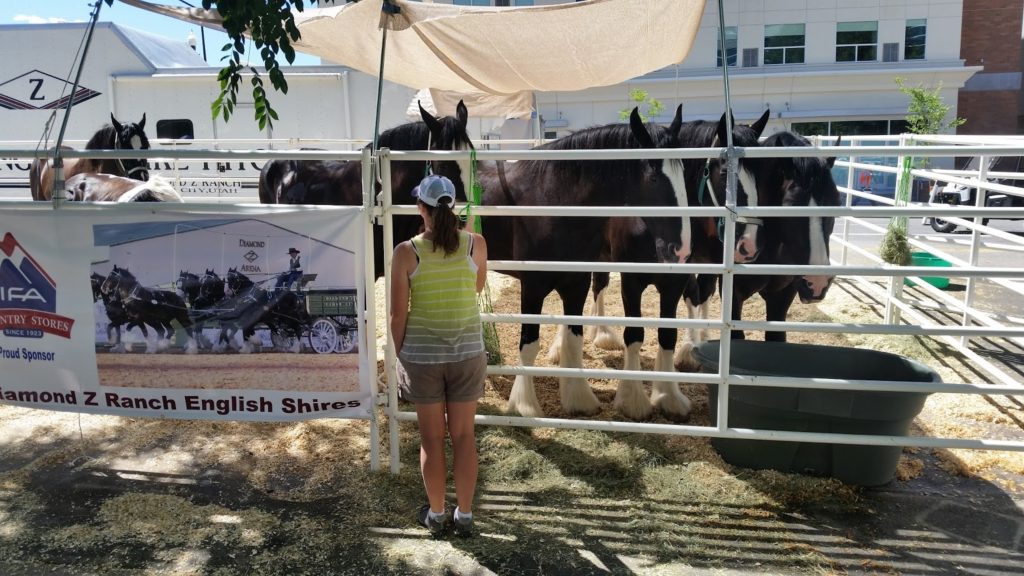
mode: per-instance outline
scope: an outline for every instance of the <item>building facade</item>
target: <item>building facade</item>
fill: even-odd
[[[738,120],[753,120],[769,108],[772,118],[768,131],[787,129],[810,134],[881,134],[902,132],[908,100],[895,83],[897,77],[910,86],[939,87],[942,98],[957,113],[961,90],[972,76],[988,69],[979,61],[966,62],[961,56],[961,32],[965,15],[964,1],[950,0],[724,0],[725,59],[732,108]],[[631,108],[630,90],[641,89],[667,106],[655,120],[667,121],[677,105],[682,104],[684,119],[717,119],[726,107],[723,74],[723,51],[720,45],[718,2],[707,2],[700,29],[688,57],[679,65],[656,71],[622,85],[568,93],[537,94],[537,98],[547,137],[592,124],[616,121],[620,110]],[[1016,0],[1017,34],[1024,2]],[[1011,117],[1016,125],[1015,100]]]
[[[1022,21],[1022,0],[971,0],[964,3],[961,42],[961,57],[967,66],[983,68],[969,79],[960,91],[957,105],[958,115],[968,121],[956,131],[962,134],[1017,134],[1022,132],[1017,122],[1021,82],[1021,51],[1013,49],[1020,44]]]

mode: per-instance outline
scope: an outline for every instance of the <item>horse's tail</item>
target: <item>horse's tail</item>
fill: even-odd
[[[29,182],[30,190],[33,200],[49,200],[50,198],[46,196],[41,184],[42,172],[46,164],[47,160],[37,158],[31,163],[29,171]]]

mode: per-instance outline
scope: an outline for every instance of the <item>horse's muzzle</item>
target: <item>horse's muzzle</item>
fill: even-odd
[[[659,239],[655,241],[657,257],[660,263],[686,263],[690,257],[690,249],[671,242],[666,242]]]
[[[805,276],[797,279],[797,291],[802,303],[807,304],[823,301],[833,280],[833,276]]]

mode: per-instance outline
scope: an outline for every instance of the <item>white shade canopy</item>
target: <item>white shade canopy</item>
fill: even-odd
[[[385,17],[381,11],[383,0],[364,1],[294,13],[301,38],[295,49],[375,76],[379,75],[383,21],[389,28],[383,79],[410,87],[508,96],[525,91],[570,91],[616,84],[684,60],[691,48],[704,11],[705,0],[597,0],[542,6],[507,8],[463,6],[394,0],[401,13]],[[125,3],[206,26],[221,27],[217,11],[163,6],[140,0],[120,0]]]

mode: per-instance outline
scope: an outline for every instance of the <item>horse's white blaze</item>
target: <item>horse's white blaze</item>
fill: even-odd
[[[615,408],[626,417],[633,419],[646,419],[651,415],[652,407],[640,380],[621,380],[618,387],[614,401]],[[624,357],[624,370],[633,371],[641,370],[640,357],[641,342],[634,342],[627,348]]]
[[[671,184],[679,207],[688,207],[688,200],[684,174],[684,169],[682,161],[677,159],[670,159],[663,162],[663,170]],[[685,215],[682,219],[680,246],[676,253],[679,263],[686,263],[692,252],[692,234],[691,219]]]
[[[536,395],[532,376],[526,375],[517,375],[511,391],[508,403],[508,410],[526,417],[543,417],[543,413]],[[520,366],[533,366],[539,351],[539,342],[535,342],[525,345],[520,351]]]
[[[809,232],[810,252],[808,264],[818,266],[826,266],[830,264],[825,236],[822,223],[822,217],[812,215],[809,219]],[[812,299],[818,299],[823,297],[825,291],[829,286],[833,277],[829,275],[817,275],[815,276],[805,276],[804,279],[812,289]],[[808,205],[813,207],[818,205],[812,198]]]
[[[472,183],[470,182],[473,166],[472,162],[469,158],[457,160],[456,163],[460,169],[460,177],[468,199],[472,199],[471,187]],[[471,146],[465,143],[461,143],[456,149],[460,151],[466,151],[473,150]]]
[[[754,225],[746,225],[743,233],[737,240],[734,259],[738,263],[746,263],[754,261],[758,257],[759,236],[762,226]],[[740,167],[738,174],[738,180],[746,193],[748,206],[757,207],[758,203],[756,182],[749,170]]]
[[[129,145],[131,149],[135,149],[137,150],[142,148],[142,144],[141,137],[137,135],[133,135],[129,140]]]

